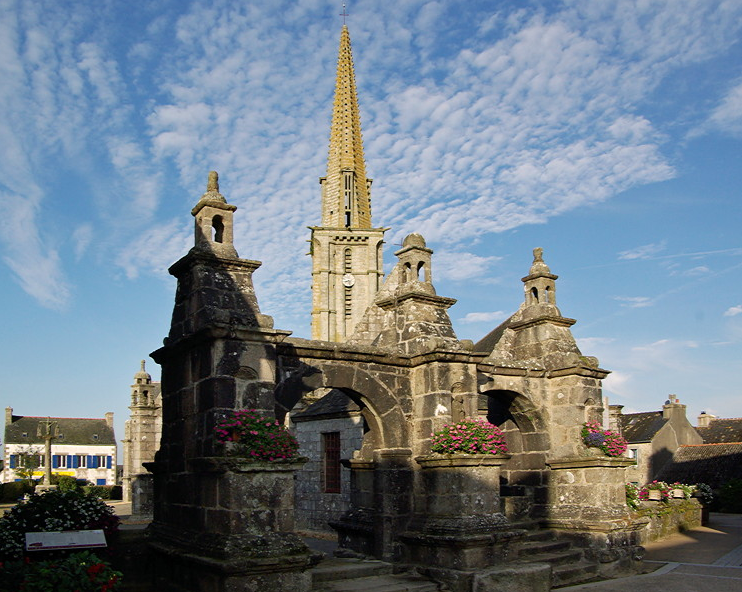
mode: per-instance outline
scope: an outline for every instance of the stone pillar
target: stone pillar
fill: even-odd
[[[350,468],[350,508],[339,520],[329,523],[338,533],[338,541],[340,549],[367,556],[373,556],[375,552],[374,531],[374,461],[362,459],[351,459],[346,461],[342,461],[344,466]]]
[[[548,514],[544,521],[545,526],[561,531],[562,536],[572,539],[585,550],[586,558],[599,561],[601,576],[614,576],[624,572],[634,571],[642,553],[638,531],[646,525],[647,521],[633,519],[626,504],[625,489],[625,468],[633,464],[634,460],[624,457],[593,456],[568,458],[553,460],[548,463],[551,468],[548,507]]]
[[[412,451],[406,447],[374,450],[374,496],[375,516],[374,531],[375,557],[387,561],[396,561],[400,559],[401,553],[399,535],[406,527],[411,516],[412,508],[411,502],[413,488]]]

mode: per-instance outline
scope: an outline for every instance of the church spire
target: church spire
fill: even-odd
[[[311,227],[310,252],[312,259],[312,339],[343,342],[351,336],[358,321],[373,302],[383,276],[383,239],[386,228],[372,228],[371,223],[370,188],[371,180],[366,177],[359,110],[348,26],[343,25],[341,33],[326,176],[320,179],[322,190],[322,206],[321,225]]]
[[[369,191],[371,182],[366,176],[360,118],[350,39],[347,26],[343,24],[340,40],[327,169],[326,177],[320,180],[322,187],[322,227],[335,227],[371,228],[370,195]]]

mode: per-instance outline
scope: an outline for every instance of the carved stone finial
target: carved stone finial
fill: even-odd
[[[215,171],[210,171],[209,173],[207,187],[207,192],[219,192],[218,173]]]
[[[141,371],[144,372],[145,370],[145,360],[141,360]]]
[[[533,249],[534,263],[537,262],[543,262],[543,248],[539,247]]]

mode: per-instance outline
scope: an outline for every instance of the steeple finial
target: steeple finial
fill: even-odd
[[[219,192],[218,173],[215,171],[210,171],[208,177],[207,188],[207,192]]]
[[[339,15],[343,17],[343,24],[345,27],[346,23],[346,17],[350,16],[348,15],[346,11],[346,5],[344,2],[342,5],[343,8],[343,12]]]

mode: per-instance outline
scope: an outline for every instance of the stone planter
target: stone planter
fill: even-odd
[[[432,454],[414,458],[421,469],[418,491],[415,496],[415,512],[408,531],[403,536],[409,559],[414,563],[442,568],[465,569],[481,568],[495,564],[504,558],[503,546],[513,535],[508,529],[509,523],[501,511],[500,496],[500,467],[509,459],[509,455],[471,454]]]
[[[649,501],[661,501],[662,497],[662,494],[661,490],[653,489],[651,489],[647,491]]]
[[[169,486],[193,494],[188,503],[183,503],[153,522],[151,547],[157,557],[155,565],[155,589],[171,592],[193,589],[219,592],[254,589],[273,590],[277,592],[305,592],[311,588],[311,579],[306,570],[311,563],[310,551],[294,531],[294,475],[306,460],[257,462],[242,457],[194,457],[186,465],[187,473],[170,482]]]
[[[685,499],[685,491],[681,489],[673,489],[671,493],[673,499]]]

